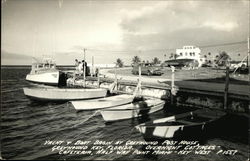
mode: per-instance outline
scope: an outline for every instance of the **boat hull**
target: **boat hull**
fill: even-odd
[[[127,104],[132,102],[134,98],[134,96],[132,95],[127,95],[124,94],[120,95],[113,96],[97,99],[92,100],[76,101],[71,101],[71,103],[76,110],[94,110],[99,109],[108,108],[121,105]]]
[[[91,99],[96,98],[105,97],[107,93],[107,90],[98,88],[99,89],[82,89],[58,88],[23,88],[24,92],[24,93],[26,96],[36,100],[51,101],[65,101],[72,100]]]
[[[26,76],[26,80],[32,82],[32,83],[36,83],[50,85],[58,85],[59,77],[59,71],[51,71],[49,72],[40,73],[34,74],[29,74]]]
[[[150,127],[140,126],[136,126],[136,129],[141,133],[142,133],[145,139],[159,138],[170,139],[174,138],[177,139],[181,138],[182,139],[190,139],[198,137],[196,136],[201,136],[204,131],[206,131],[208,124],[198,124],[200,125],[195,125],[188,127],[183,125],[175,126],[154,126]]]
[[[121,120],[145,116],[149,114],[160,110],[163,109],[165,102],[165,101],[158,99],[149,99],[145,101],[141,101],[138,103],[132,103],[115,107],[102,110],[100,112],[103,118],[106,122],[109,122]],[[140,107],[140,103],[145,104],[146,104],[146,108],[144,107]]]
[[[136,129],[141,133],[142,133],[145,139],[160,138],[169,139],[173,138],[177,139],[179,138],[184,139],[192,139],[197,137],[197,136],[201,137],[204,133],[204,132],[209,130],[212,127],[213,123],[223,116],[225,115],[225,113],[221,111],[217,113],[216,113],[211,110],[197,110],[197,114],[196,111],[177,115],[155,120],[151,122],[147,122],[136,126]],[[202,111],[204,111],[203,113],[202,115]]]

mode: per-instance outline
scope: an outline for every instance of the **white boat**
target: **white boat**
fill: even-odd
[[[48,101],[66,101],[71,100],[90,99],[104,97],[105,97],[107,93],[107,89],[101,88],[41,88],[37,87],[35,88],[23,88],[24,92],[24,94],[28,97],[32,98],[32,99]]]
[[[211,123],[225,115],[227,113],[220,111],[216,111],[209,109],[201,109],[194,111],[163,118],[148,122],[137,125],[136,128],[140,133],[142,133],[145,139],[162,138],[166,139],[175,138],[191,138],[197,135],[201,136],[204,131],[208,129],[208,126],[212,124]]]
[[[103,118],[106,122],[110,122],[120,120],[127,119],[144,116],[149,114],[160,110],[164,107],[165,101],[161,100],[162,99],[150,98],[145,99],[147,100],[135,102],[127,104],[114,107],[101,110],[100,111],[101,114]]]
[[[141,81],[139,81],[137,86],[133,94],[134,95],[125,94],[110,96],[108,97],[91,100],[85,100],[75,101],[71,101],[71,103],[76,110],[94,110],[106,108],[110,108],[112,107],[124,105],[132,103],[134,99],[138,93],[141,87]],[[110,85],[109,89],[110,93],[114,93],[113,92],[117,86],[117,79],[115,82]]]
[[[134,98],[134,96],[133,95],[121,94],[122,95],[117,95],[108,97],[91,100],[77,101],[71,101],[71,102],[73,106],[76,110],[95,110],[99,109],[108,108],[120,105],[124,105],[132,102]]]
[[[50,85],[58,85],[59,80],[59,76],[60,74],[58,69],[56,69],[56,65],[54,61],[53,62],[51,58],[45,58],[42,60],[34,59],[37,61],[34,63],[32,63],[32,68],[30,73],[26,75],[26,80],[34,83],[38,83]]]

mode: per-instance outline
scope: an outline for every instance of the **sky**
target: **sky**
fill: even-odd
[[[225,51],[230,55],[232,59],[241,60],[247,53],[247,43],[245,42],[233,45],[214,47],[203,47],[206,46],[246,41],[249,34],[249,0],[196,0],[192,1],[188,0],[174,1],[168,0],[162,1],[158,0],[154,1],[146,0],[130,1],[120,0],[97,0],[93,1],[83,0],[2,0],[1,11],[1,65],[29,65],[32,61],[31,57],[39,57],[48,56],[54,58],[58,65],[73,65],[76,58],[81,60],[84,58],[82,49],[86,48],[86,59],[90,64],[93,56],[95,63],[99,64],[114,63],[118,57],[126,64],[131,64],[132,58],[136,55],[142,59],[151,61],[154,57],[158,57],[163,61],[169,58],[170,54],[175,52],[175,48],[181,48],[185,45],[192,45],[200,47],[204,56],[211,51],[213,57],[220,52]]]

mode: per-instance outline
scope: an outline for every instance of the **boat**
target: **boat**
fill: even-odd
[[[38,87],[25,87],[24,89],[23,87],[24,94],[28,97],[35,100],[46,101],[68,101],[72,100],[91,99],[96,98],[105,97],[107,93],[107,89],[103,88],[60,88],[56,87],[54,88],[48,87],[50,88]]]
[[[137,92],[139,92],[141,84],[140,80],[133,94],[120,94],[107,97],[103,98],[95,99],[91,100],[87,100],[71,101],[71,103],[76,110],[94,110],[106,108],[109,108],[117,106],[124,105],[132,103],[134,99],[137,95]],[[112,93],[116,90],[114,90],[117,86],[117,78],[116,81],[110,85],[109,89],[110,93]]]
[[[209,126],[217,120],[224,116],[226,113],[222,111],[213,110],[209,109],[200,109],[198,110],[189,112],[172,116],[159,119],[140,124],[135,127],[140,133],[142,133],[145,139],[160,138],[166,139],[181,138],[189,138],[193,137],[197,135],[201,136],[204,131],[208,130]]]
[[[106,122],[111,122],[120,120],[129,119],[133,118],[146,116],[149,114],[160,110],[163,109],[165,102],[163,100],[155,98],[144,98],[144,100],[138,101],[136,101],[132,103],[127,104],[100,110],[100,112],[103,118]]]
[[[26,79],[26,80],[30,82],[35,83],[43,84],[56,86],[58,85],[60,73],[58,69],[56,69],[56,65],[54,61],[50,58],[44,58],[41,60],[34,58],[34,60],[37,60],[33,63],[32,64],[32,68],[29,74],[27,74]]]
[[[121,95],[110,96],[108,97],[91,100],[77,101],[71,101],[71,103],[76,110],[94,110],[113,107],[120,105],[124,105],[130,103],[134,100],[134,96],[132,95],[125,94],[121,94]]]

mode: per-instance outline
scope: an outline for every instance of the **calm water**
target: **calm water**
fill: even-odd
[[[160,155],[152,157],[143,155],[119,155],[115,154],[101,155],[60,155],[56,152],[52,152],[50,147],[44,145],[46,140],[66,140],[75,141],[80,140],[84,141],[86,140],[91,141],[102,140],[107,141],[116,140],[129,141],[127,140],[139,141],[143,141],[143,137],[133,128],[137,124],[137,120],[129,120],[121,121],[109,124],[105,124],[100,115],[96,115],[87,120],[95,111],[87,111],[77,112],[67,103],[41,103],[29,100],[23,93],[22,88],[30,86],[25,80],[25,76],[30,71],[27,69],[1,69],[2,76],[1,77],[1,151],[2,158],[15,160],[23,159],[27,160],[40,159],[53,160],[51,159],[90,160],[104,159],[107,160],[114,160],[118,159],[125,160],[137,159],[146,160],[207,160],[247,160],[248,156],[248,123],[247,119],[242,119],[231,117],[226,119],[221,125],[219,129],[215,129],[212,134],[208,136],[204,145],[216,145],[225,150],[230,149],[239,150],[234,156],[226,155],[219,155],[214,152],[204,155],[196,155],[192,154],[188,155],[173,154],[167,155]],[[175,113],[167,108],[149,116],[154,119]],[[136,146],[135,148],[141,149],[141,146]]]

